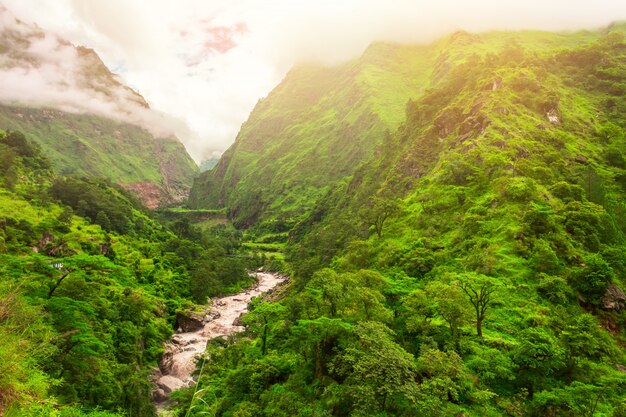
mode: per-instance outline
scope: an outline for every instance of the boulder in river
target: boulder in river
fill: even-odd
[[[185,310],[181,310],[176,313],[176,327],[181,329],[184,333],[198,331],[204,327],[205,322],[204,318],[207,313],[206,311],[200,311],[187,309]]]
[[[166,401],[168,398],[166,392],[161,388],[157,388],[152,391],[152,398],[154,402],[160,403]]]
[[[165,375],[158,379],[157,384],[158,389],[162,389],[166,395],[173,391],[181,388],[185,386],[182,380],[173,376],[169,375]]]
[[[245,314],[246,313],[242,313],[232,322],[233,326],[244,326],[243,322],[243,318]]]

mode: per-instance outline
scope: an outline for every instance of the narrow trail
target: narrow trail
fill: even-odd
[[[243,331],[244,327],[235,324],[236,320],[247,311],[247,305],[253,298],[266,292],[287,280],[285,276],[272,273],[256,272],[257,283],[254,287],[234,295],[214,299],[210,311],[205,318],[206,324],[199,331],[175,333],[165,345],[165,351],[160,366],[160,371],[155,376],[157,388],[155,392],[155,400],[158,408],[164,404],[170,392],[183,387],[187,387],[196,383],[191,376],[196,366],[196,357],[204,352],[209,340],[219,337],[225,337],[237,332]]]

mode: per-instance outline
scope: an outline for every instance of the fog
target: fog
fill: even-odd
[[[234,140],[241,124],[247,117],[258,99],[267,95],[293,65],[303,60],[334,64],[358,56],[372,41],[383,40],[410,43],[425,43],[458,29],[479,32],[496,29],[518,30],[523,29],[566,30],[603,27],[613,21],[626,19],[626,2],[613,0],[581,1],[442,0],[438,1],[408,0],[381,1],[377,0],[266,0],[187,0],[183,2],[164,0],[57,0],[50,2],[31,0],[2,0],[21,20],[38,23],[43,28],[57,33],[75,43],[94,48],[112,70],[118,73],[123,81],[141,93],[154,109],[184,121],[177,132],[197,162],[225,150]],[[30,93],[26,87],[19,92],[24,99]],[[11,76],[19,84],[20,74],[5,74]],[[47,77],[43,76],[35,82],[45,84]]]

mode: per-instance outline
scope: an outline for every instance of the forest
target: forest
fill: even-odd
[[[251,283],[246,270],[256,266],[260,260],[248,254],[244,257],[231,256],[243,253],[240,233],[224,226],[204,232],[184,218],[162,218],[144,208],[135,197],[116,184],[104,179],[67,177],[55,174],[38,146],[16,131],[0,133],[0,359],[2,374],[0,381],[0,409],[7,416],[150,416],[155,412],[151,397],[152,385],[149,377],[163,350],[163,343],[173,332],[176,312],[197,302],[205,304],[207,297],[232,292]]]
[[[106,417],[156,416],[150,374],[163,355],[163,344],[176,329],[176,313],[225,294],[234,294],[253,284],[248,272],[260,267],[290,275],[288,286],[252,301],[242,321],[246,331],[210,341],[197,366],[196,385],[173,392],[166,415],[182,417],[477,416],[625,417],[626,405],[626,24],[600,30],[570,33],[524,32],[456,33],[425,47],[374,43],[362,57],[335,68],[304,66],[294,69],[266,99],[259,101],[234,143],[214,167],[198,176],[185,205],[148,211],[134,195],[110,179],[57,172],[37,143],[18,131],[6,128],[0,136],[0,413],[5,416]]]
[[[626,238],[625,208],[626,44],[619,28],[611,32],[571,34],[566,42],[548,34],[528,32],[502,42],[506,34],[474,35],[460,32],[437,45],[442,49],[430,88],[405,103],[405,120],[397,129],[382,136],[372,153],[349,174],[327,175],[325,187],[307,193],[320,178],[301,176],[298,184],[275,179],[251,197],[245,190],[259,178],[244,162],[273,121],[253,113],[237,142],[213,171],[202,174],[192,190],[192,203],[209,206],[223,200],[235,224],[252,224],[247,233],[259,241],[281,241],[292,280],[291,293],[274,303],[258,302],[246,319],[248,331],[224,347],[212,346],[196,391],[180,395],[179,415],[252,416],[626,416],[625,308]],[[262,116],[285,104],[285,85],[256,106]],[[300,158],[281,149],[266,161],[260,175]],[[354,133],[369,126],[357,121],[341,129],[352,129],[353,135],[339,136],[347,149],[364,138]],[[332,92],[316,104],[306,103],[318,114],[330,111]],[[294,138],[293,148],[308,146],[317,139],[315,135]],[[292,126],[276,120],[275,129],[293,132],[303,127],[297,119]]]

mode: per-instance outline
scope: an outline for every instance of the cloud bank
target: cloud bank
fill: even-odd
[[[57,0],[50,2],[31,0],[1,0],[20,18],[56,32],[75,43],[94,48],[112,70],[118,73],[125,83],[140,91],[153,108],[184,121],[189,129],[179,135],[197,162],[220,153],[232,143],[240,127],[259,98],[266,96],[295,63],[305,60],[332,64],[358,56],[372,41],[383,40],[402,42],[429,42],[456,29],[473,31],[531,29],[560,30],[603,27],[613,21],[626,19],[626,2],[614,0],[540,0],[463,0],[397,0],[385,2],[377,0],[266,0],[187,0],[183,2],[164,0]]]

